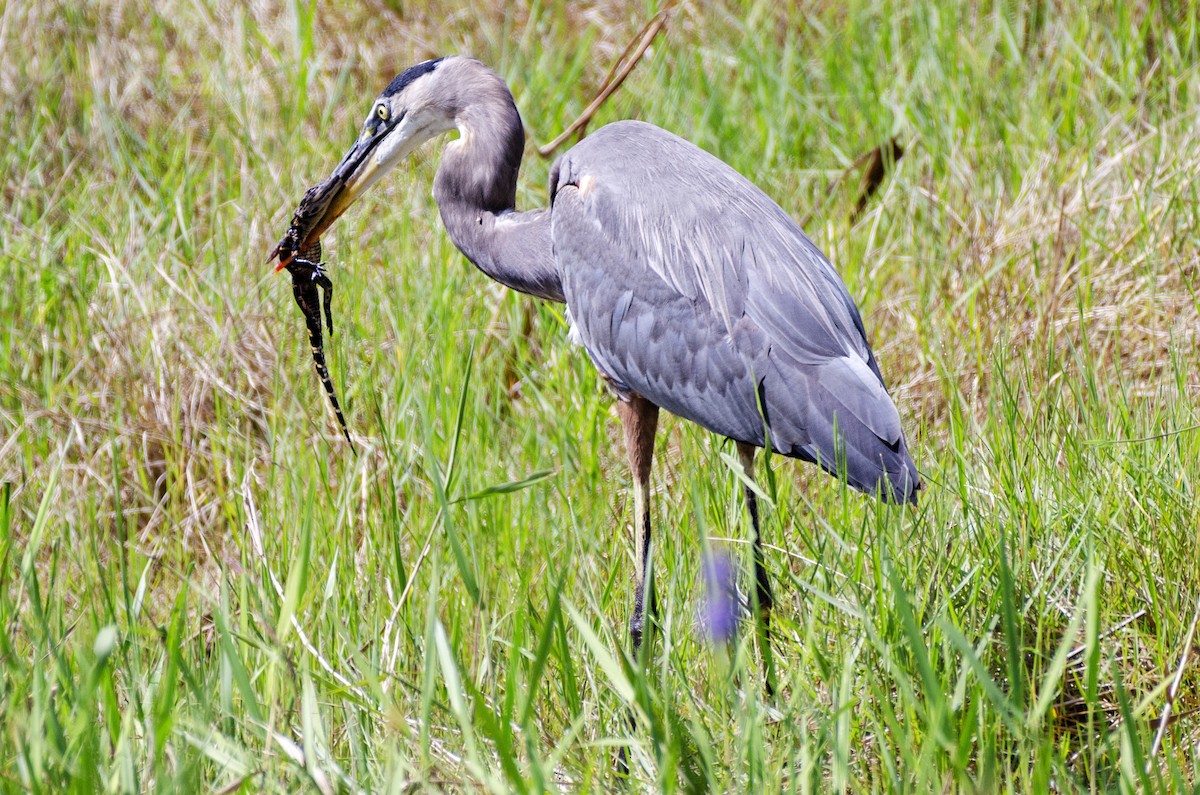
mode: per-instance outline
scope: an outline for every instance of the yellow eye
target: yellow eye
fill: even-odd
[[[379,104],[376,109],[376,114],[381,121],[387,121],[389,116],[389,111],[387,105]]]

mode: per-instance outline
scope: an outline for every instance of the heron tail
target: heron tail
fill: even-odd
[[[805,417],[805,427],[790,434],[780,427],[779,439],[772,441],[785,453],[816,463],[835,476],[844,477],[850,486],[890,502],[915,504],[921,483],[915,464],[910,455],[895,406],[875,372],[861,359],[848,356],[836,358],[814,368],[803,368],[804,377],[788,397],[804,405],[777,414],[781,417]],[[788,444],[789,435],[794,440],[803,442]]]

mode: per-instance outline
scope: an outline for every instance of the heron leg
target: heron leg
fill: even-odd
[[[773,595],[768,575],[765,566],[756,493],[748,484],[743,484],[744,495],[753,530],[753,559],[754,565],[756,621],[759,634],[764,674],[766,696],[773,697],[775,690],[775,675],[770,636],[770,614],[773,607]],[[748,480],[754,483],[754,460],[756,448],[752,445],[738,442],[737,447],[740,460]]]
[[[630,635],[633,661],[640,660],[644,634],[646,605],[649,600],[650,615],[654,616],[656,609],[652,578],[649,574],[651,535],[649,500],[649,480],[659,408],[638,395],[617,402],[618,412],[622,425],[627,454],[633,476],[635,511],[635,562],[634,607],[630,622]],[[615,765],[618,776],[625,777],[629,772],[629,750],[623,746],[618,749]],[[626,717],[630,731],[636,730],[636,721],[632,709]]]
[[[635,512],[635,577],[634,608],[630,623],[631,646],[634,659],[639,659],[644,635],[646,605],[648,601],[652,617],[656,611],[652,582],[648,582],[651,542],[651,532],[649,498],[649,481],[659,409],[656,405],[636,395],[617,403],[618,413],[622,423],[627,454],[633,477]]]

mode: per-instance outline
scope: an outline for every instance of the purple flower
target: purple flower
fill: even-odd
[[[701,622],[712,642],[717,643],[730,642],[735,638],[738,620],[738,605],[735,568],[727,555],[723,552],[713,550],[705,556],[703,567],[705,583],[705,596],[701,616]]]

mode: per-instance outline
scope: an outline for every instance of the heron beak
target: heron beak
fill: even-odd
[[[293,230],[299,225],[296,251],[302,250],[319,237],[355,202],[388,171],[435,133],[430,128],[413,122],[412,117],[403,117],[395,124],[359,138],[327,179],[307,192],[299,205],[293,218]],[[282,240],[272,252],[268,262],[280,255],[284,245]],[[285,267],[292,258],[288,256],[277,265],[277,271]]]
[[[382,175],[372,153],[386,137],[386,130],[373,135],[360,137],[327,179],[308,189],[296,208],[288,235],[277,243],[268,256],[267,263],[280,259],[274,271],[279,272],[288,265],[298,251],[302,250],[329,228],[362,193]],[[287,236],[295,236],[290,242]]]
[[[389,133],[382,131],[374,136],[360,138],[346,154],[327,180],[333,192],[327,197],[328,205],[324,213],[304,242],[322,233],[330,226],[380,178],[389,168],[382,167],[378,157],[374,155]]]
[[[346,154],[327,181],[334,188],[323,216],[306,237],[305,242],[323,232],[371,187],[396,165],[432,136],[430,129],[414,124],[411,115],[372,135],[361,137]]]

